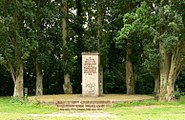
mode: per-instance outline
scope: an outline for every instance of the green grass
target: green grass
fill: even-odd
[[[41,120],[39,119],[43,120],[48,119],[50,118],[42,117],[34,117],[30,115],[32,114],[47,114],[52,113],[59,112],[57,108],[52,106],[48,106],[41,104],[29,103],[25,101],[22,100],[9,97],[0,97],[0,120],[30,120],[32,119]]]
[[[29,103],[23,100],[13,98],[9,97],[1,97],[0,100],[0,105],[1,107],[0,112],[13,113],[31,114],[41,113],[42,114],[54,112],[58,111],[57,110],[57,108],[51,106],[47,106],[42,104],[39,104]]]
[[[158,102],[154,100],[150,100],[142,102],[138,102],[123,104],[116,104],[112,107],[106,110],[110,113],[117,115],[117,118],[115,119],[126,120],[185,120],[185,97],[181,97],[183,98],[179,101],[171,102]]]
[[[63,112],[59,111],[57,107],[44,105],[42,104],[38,104],[37,102],[33,103],[30,103],[24,100],[18,99],[16,99],[12,97],[0,97],[0,120],[91,120],[91,118],[85,117],[73,117],[67,116],[55,116],[55,112],[57,114],[63,113],[68,114],[74,113],[77,111]],[[101,118],[97,120],[104,120]],[[50,116],[45,116],[45,115],[49,115]]]
[[[114,120],[112,119],[119,120],[185,120],[185,97],[181,97],[183,98],[179,101],[171,102],[158,102],[154,100],[149,100],[142,102],[133,102],[125,104],[116,104],[104,111],[113,115],[115,116],[110,118],[111,119],[105,118],[101,118],[97,120]],[[0,120],[93,120],[98,118],[88,118],[76,117],[48,116],[33,116],[33,114],[37,114],[41,115],[48,114],[57,113],[61,113],[56,107],[48,106],[42,104],[34,103],[29,103],[25,101],[8,97],[0,97]]]

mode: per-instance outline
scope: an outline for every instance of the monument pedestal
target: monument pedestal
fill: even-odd
[[[99,53],[95,53],[83,52],[82,55],[82,96],[92,97],[96,97],[100,96],[103,92],[102,91],[102,87],[103,83],[100,83],[101,79],[100,81],[100,57]]]

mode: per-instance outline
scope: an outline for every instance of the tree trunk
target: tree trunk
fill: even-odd
[[[67,4],[66,0],[62,0],[62,31],[63,47],[63,57],[65,64],[67,61],[67,57],[66,59],[67,55],[67,52],[65,48],[66,47],[67,39],[67,11],[68,7],[67,9]],[[65,94],[69,94],[73,93],[72,86],[70,79],[70,76],[67,70],[66,71],[66,67],[64,67],[64,82],[63,86],[64,92]]]
[[[97,17],[98,21],[97,20],[98,28],[97,32],[98,46],[98,50],[99,52],[102,44],[102,36],[103,22],[103,10],[101,9],[103,9],[101,4],[99,0],[98,2],[97,5],[98,19]]]
[[[23,76],[24,72],[23,63],[19,64],[19,69],[18,70],[15,79],[16,77],[14,84],[14,91],[13,96],[16,97],[22,98],[24,95],[23,80]]]
[[[167,51],[166,51],[162,42],[159,43],[160,59],[160,84],[159,97],[159,101],[166,101],[167,90],[168,78],[170,66],[170,58],[168,53],[167,55]]]
[[[125,92],[129,95],[131,95],[135,94],[135,80],[136,78],[134,74],[132,60],[131,61],[132,49],[132,45],[131,41],[127,40],[126,56],[126,88],[127,92]],[[128,10],[131,11],[135,8],[135,5],[131,2],[129,2],[128,6]]]
[[[67,73],[65,73],[64,76],[64,83],[63,87],[65,95],[66,94],[72,94],[73,92],[72,85],[70,81],[70,75]]]
[[[103,54],[102,54],[100,49],[102,45],[102,41],[103,35],[102,37],[103,25],[103,16],[104,18],[102,3],[101,5],[100,1],[98,1],[97,4],[98,19],[97,23],[98,25],[97,35],[98,43],[98,51],[100,54],[100,95],[103,94]]]
[[[159,84],[160,80],[159,70],[158,68],[154,76],[154,83],[155,81],[154,86],[155,84],[154,88],[154,92],[153,92],[156,97],[157,100],[159,96],[159,90],[160,82]]]
[[[168,82],[167,87],[167,101],[170,101],[175,99],[174,91],[175,83],[176,80],[180,72],[181,68],[181,66],[183,59],[181,56],[180,48],[178,46],[172,53],[171,60],[171,64],[170,69]]]
[[[182,58],[181,56],[180,49],[177,47],[171,54],[167,54],[167,53],[162,43],[161,42],[159,47],[160,51],[160,82],[159,99],[157,100],[162,101],[170,101],[175,99],[174,92],[174,88],[175,82],[180,71],[181,66],[182,62]]]
[[[36,62],[35,66],[36,68],[36,96],[43,95],[43,77],[42,68],[40,64],[41,63]]]
[[[132,52],[131,53],[130,43],[127,43],[126,58],[126,82],[127,94],[135,94],[135,79],[134,75],[132,62],[130,57]]]
[[[19,57],[17,51],[18,53],[17,48],[15,51],[16,55],[15,53],[16,58],[17,68],[18,69],[14,68],[13,62],[11,62],[11,61],[8,57],[6,52],[4,52],[4,55],[7,61],[7,66],[8,64],[7,68],[8,66],[9,71],[11,74],[14,84],[14,91],[13,96],[16,97],[22,98],[24,95],[23,80],[24,82],[23,78],[24,72],[24,66],[22,61],[21,63],[21,59]]]
[[[20,22],[20,18],[21,18],[19,14],[18,14],[16,10],[15,9],[14,16],[14,26],[12,34],[13,34],[13,37],[11,38],[10,39],[13,44],[15,59],[17,60],[15,61],[17,65],[15,67],[13,71],[15,71],[13,76],[14,82],[14,91],[13,95],[14,97],[18,97],[22,98],[24,95],[24,87],[23,82],[24,82],[23,78],[24,74],[24,66],[21,56],[22,56],[21,51],[19,48],[19,40],[16,33],[17,31],[21,26],[19,23]],[[17,8],[17,0],[14,0],[13,3],[15,8]]]

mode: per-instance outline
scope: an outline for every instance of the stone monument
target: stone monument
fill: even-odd
[[[100,83],[100,73],[99,69],[100,71],[99,65],[100,67],[100,57],[99,53],[93,53],[87,52],[83,52],[82,55],[82,96],[93,97],[97,97],[101,95],[102,93],[102,85],[104,84]]]

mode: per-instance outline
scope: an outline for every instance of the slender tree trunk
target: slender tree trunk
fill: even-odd
[[[63,56],[64,62],[67,62],[66,56],[67,58],[67,52],[65,48],[66,47],[67,39],[67,8],[68,10],[67,6],[67,2],[66,0],[62,0],[62,31],[63,47]],[[70,79],[70,76],[65,67],[64,72],[64,83],[63,85],[64,93],[69,94],[73,93],[72,86]]]
[[[18,37],[16,33],[17,32],[16,30],[22,26],[19,23],[21,17],[20,16],[16,9],[15,8],[14,17],[14,24],[13,33],[13,37],[10,39],[13,44],[15,58],[16,60],[16,64],[18,65],[14,66],[16,68],[13,68],[15,72],[14,73],[14,78],[13,76],[14,82],[14,91],[13,96],[16,97],[20,97],[20,98],[24,96],[24,87],[23,83],[24,79],[23,81],[24,70],[24,66],[21,56],[22,56],[21,52],[19,48],[18,41],[19,41]],[[14,7],[17,8],[17,0],[13,0]]]
[[[128,41],[127,45],[126,56],[126,82],[127,94],[135,94],[135,79],[134,75],[132,62],[130,57],[132,53],[132,51],[130,47],[131,47],[130,43]]]
[[[43,77],[42,68],[40,64],[41,63],[36,62],[35,66],[36,68],[36,96],[43,95]]]
[[[132,52],[132,45],[131,41],[127,40],[126,56],[126,88],[127,92],[126,93],[130,95],[136,94],[135,93],[135,82],[136,76],[134,75],[133,66],[131,58]],[[135,8],[136,5],[134,3],[130,2],[129,2],[128,6],[128,10],[131,11]]]
[[[19,69],[18,70],[15,79],[16,77],[14,84],[14,91],[13,96],[16,97],[22,98],[24,96],[24,92],[23,89],[24,91],[23,84],[23,76],[24,72],[23,63],[22,63],[20,64],[19,65]]]
[[[103,10],[101,9],[103,9],[101,4],[99,0],[98,2],[97,5],[98,19],[97,17],[98,21],[97,20],[98,28],[97,32],[98,44],[98,50],[99,52],[102,44],[102,31],[103,27],[102,29],[103,25]]]
[[[103,94],[103,56],[100,49],[102,45],[103,35],[102,37],[103,25],[103,18],[104,20],[103,16],[104,17],[102,5],[99,0],[97,4],[98,19],[97,23],[98,23],[97,37],[98,39],[98,51],[100,54],[100,95]]]

